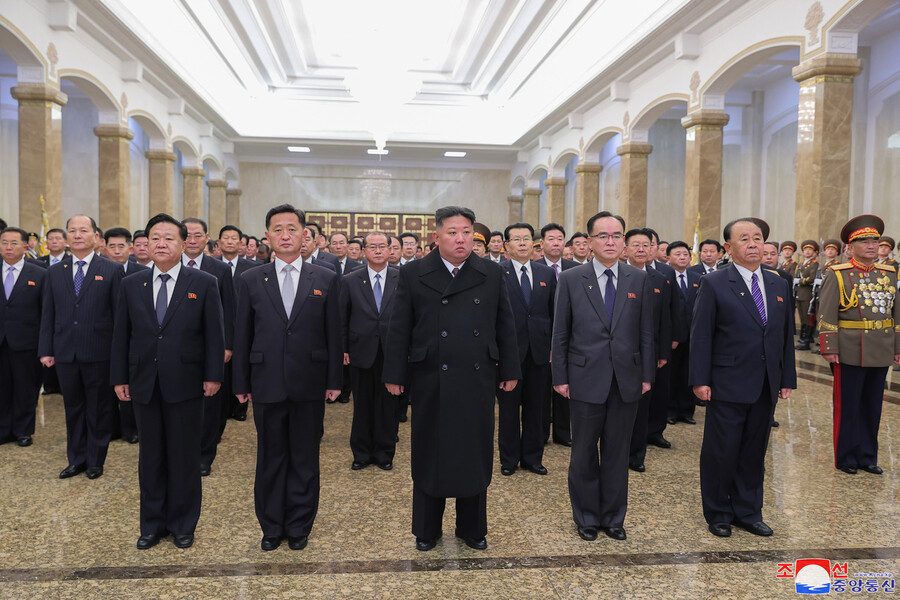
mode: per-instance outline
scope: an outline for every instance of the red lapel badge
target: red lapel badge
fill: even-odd
[[[634,293],[629,292],[627,296],[630,299],[634,299],[636,298],[636,294]]]
[[[35,282],[29,280],[27,283],[28,286],[36,286]]]
[[[546,287],[546,282],[539,282],[541,287]]]
[[[781,296],[777,296],[777,300],[778,302],[782,302],[783,304],[783,298]]]
[[[96,275],[95,277],[95,281],[101,281],[103,280],[103,276],[99,275]]]
[[[188,298],[191,299],[197,299],[197,295],[194,293],[190,293],[189,291],[188,296]]]
[[[322,296],[322,291],[317,289],[314,289],[313,291],[313,295],[316,296]]]

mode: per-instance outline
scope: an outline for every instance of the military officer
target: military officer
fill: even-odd
[[[895,247],[895,243],[894,239],[888,236],[882,236],[879,241],[877,263],[893,266],[896,270],[898,267],[898,261],[892,258],[892,253]]]
[[[780,250],[783,259],[778,268],[789,273],[795,278],[798,267],[798,263],[792,258],[797,249],[797,244],[793,241],[788,240],[781,243]]]
[[[810,317],[810,305],[813,299],[813,290],[815,282],[819,277],[819,265],[818,261],[819,245],[815,240],[804,240],[801,245],[801,249],[804,259],[797,270],[796,276],[799,280],[797,291],[797,310],[801,326],[799,342],[795,347],[796,350],[809,350],[814,328],[815,319]]]
[[[877,464],[877,438],[884,394],[884,383],[890,363],[900,364],[900,305],[895,303],[898,279],[896,267],[876,262],[879,241],[884,229],[883,221],[875,215],[863,215],[851,219],[841,230],[841,240],[850,246],[852,254],[850,262],[832,266],[826,274],[820,295],[818,325],[822,355],[831,365],[834,374],[833,393],[835,467],[847,474],[856,474],[859,468],[876,475],[884,472]]]
[[[841,241],[834,239],[829,239],[824,241],[823,252],[826,261],[823,266],[823,277],[825,271],[834,265],[842,263],[841,254]]]

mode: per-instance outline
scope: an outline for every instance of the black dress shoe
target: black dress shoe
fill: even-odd
[[[765,537],[773,535],[773,530],[767,525],[761,521],[750,524],[743,523],[736,521],[734,524],[752,534]]]
[[[516,470],[516,467],[513,467],[501,466],[501,474],[505,476],[510,476],[514,474]]]
[[[648,439],[647,442],[649,444],[660,448],[667,449],[671,448],[671,443],[661,436]]]
[[[690,417],[680,416],[682,417],[678,417],[678,421],[684,423],[692,425],[696,425],[697,424],[696,420],[691,417]]]
[[[857,468],[853,466],[845,465],[843,466],[838,466],[837,469],[845,473],[854,475],[857,474]]]
[[[605,527],[601,528],[606,535],[611,538],[617,540],[625,540],[627,536],[624,528],[618,527]]]
[[[416,537],[416,549],[419,551],[429,551],[433,549],[436,544],[436,540],[425,540],[427,539]]]
[[[578,526],[578,533],[581,538],[586,541],[593,541],[597,539],[598,533],[596,528],[587,526]]]
[[[201,464],[200,467],[200,472],[201,476],[209,476],[211,472],[211,468],[207,465]]]
[[[174,545],[178,548],[184,549],[188,548],[192,546],[194,542],[194,534],[179,534],[173,536]]]
[[[469,547],[476,550],[486,550],[488,545],[485,537],[480,538],[464,538],[465,544]]]
[[[408,419],[407,415],[401,415],[399,418],[399,422],[404,423],[408,421]]]
[[[732,532],[731,525],[727,523],[715,523],[708,526],[709,531],[714,535],[718,537],[730,537]]]
[[[282,539],[280,536],[263,536],[261,543],[261,549],[264,551],[271,551],[275,550],[280,546]]]
[[[122,438],[130,444],[133,444],[138,443],[139,439],[138,435],[139,434],[135,433],[128,436]]]
[[[547,469],[541,464],[533,465],[523,463],[522,467],[533,473],[540,475],[547,475],[548,473]]]
[[[671,425],[672,425],[676,424],[677,420],[675,417],[667,417],[666,422]]]
[[[82,464],[83,465],[69,465],[59,473],[59,479],[64,479],[72,477],[81,473],[86,470],[86,466]]]
[[[302,550],[307,546],[308,542],[308,536],[288,536],[289,548],[292,550]]]
[[[630,463],[629,468],[634,471],[642,473],[646,471],[646,467],[643,463],[639,464]]]
[[[780,423],[777,421],[773,420],[771,426],[774,428],[780,427]]]
[[[345,404],[350,402],[350,397],[348,396],[342,396],[344,397],[340,397],[336,400],[339,402]]]
[[[247,416],[246,413],[235,413],[232,418],[235,420],[240,421],[246,421]]]
[[[876,465],[867,465],[861,466],[859,468],[869,473],[878,475],[883,474],[883,469]]]
[[[571,440],[566,440],[564,441],[559,441],[555,443],[557,443],[564,446],[569,447],[573,446]]]
[[[99,478],[103,473],[103,467],[88,467],[86,470],[86,477],[93,480]]]
[[[27,436],[22,436],[17,439],[18,446],[22,447],[26,447],[32,445],[33,441],[31,436],[25,435]]]
[[[366,462],[354,461],[351,466],[351,469],[357,471],[355,470],[360,470],[366,468],[370,463]]]
[[[136,546],[138,550],[145,550],[151,548],[159,543],[160,539],[165,535],[155,534],[147,534],[145,535],[141,535],[138,539]]]
[[[391,461],[387,461],[389,462],[377,463],[378,468],[385,471],[389,471],[393,469],[393,465]]]

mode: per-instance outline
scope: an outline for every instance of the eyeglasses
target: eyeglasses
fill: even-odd
[[[529,243],[533,241],[533,237],[514,237],[509,240],[509,242],[516,243],[520,243],[522,242]]]
[[[620,233],[611,234],[603,233],[598,233],[600,234],[590,235],[591,238],[597,239],[601,241],[605,241],[609,239],[613,239],[615,241],[619,241],[623,239],[624,235]]]

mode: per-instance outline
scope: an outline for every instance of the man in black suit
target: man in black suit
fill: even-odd
[[[64,229],[54,228],[48,231],[46,235],[46,242],[48,254],[38,257],[38,260],[44,262],[47,267],[52,266],[61,261],[68,254],[66,250],[67,246],[66,235]]]
[[[329,246],[332,255],[338,259],[338,274],[342,277],[347,274],[363,267],[362,263],[348,257],[348,239],[346,234],[342,232],[331,233]]]
[[[595,540],[600,528],[612,539],[623,540],[627,537],[623,526],[627,507],[628,463],[632,430],[640,397],[650,390],[656,368],[653,340],[653,316],[650,281],[646,273],[619,262],[624,246],[625,223],[622,218],[603,210],[587,222],[594,258],[590,263],[564,272],[558,283],[552,346],[552,372],[554,389],[570,401],[573,443],[569,469],[569,492],[579,535],[587,541]]]
[[[392,313],[383,377],[389,391],[395,396],[407,389],[413,407],[411,428],[413,495],[413,531],[419,551],[431,550],[441,536],[441,523],[447,497],[457,498],[456,534],[475,550],[487,548],[486,494],[492,475],[495,389],[499,380],[500,390],[512,392],[521,376],[514,322],[502,269],[472,253],[475,215],[469,208],[452,206],[438,209],[435,214],[437,251],[400,269],[400,281]]]
[[[671,394],[671,368],[670,361],[666,360],[657,370],[649,405],[647,431],[647,440],[650,445],[665,449],[671,448],[671,443],[663,436],[668,423],[667,417]],[[680,322],[681,313],[676,294],[674,271],[672,267],[665,263],[656,259],[660,245],[658,233],[651,228],[643,228],[650,237],[651,245],[646,268],[657,272],[663,275],[665,279],[664,285],[668,289],[668,293],[663,292],[668,298],[668,304],[663,310],[669,317],[671,334],[666,355],[671,359],[671,352],[678,344],[674,340],[677,331],[689,329],[689,322]]]
[[[702,278],[696,299],[690,337],[690,382],[697,397],[708,402],[700,460],[701,494],[704,514],[710,532],[719,537],[730,537],[732,523],[760,537],[772,535],[772,529],[762,521],[764,464],[772,417],[777,398],[787,399],[796,384],[793,332],[794,326],[789,300],[790,290],[778,273],[760,267],[763,245],[769,228],[761,220],[745,218],[726,224],[723,234],[732,263]]]
[[[325,398],[334,400],[340,392],[343,360],[338,278],[334,272],[302,260],[300,249],[304,237],[305,215],[290,205],[280,205],[269,210],[266,216],[266,230],[276,255],[275,262],[244,272],[238,303],[233,361],[234,391],[241,402],[254,401],[254,419],[258,436],[257,468],[254,490],[256,512],[263,534],[261,548],[265,551],[275,550],[286,536],[292,550],[305,548],[317,512],[319,495],[319,447]]]
[[[544,411],[544,440],[550,439],[550,428],[553,424],[552,438],[553,442],[567,446],[572,446],[571,435],[569,401],[554,390],[545,400]],[[535,261],[552,268],[558,282],[561,272],[579,265],[572,260],[563,258],[562,254],[565,247],[565,231],[562,226],[556,223],[547,223],[541,230],[541,248],[543,256]]]
[[[146,231],[142,230],[138,230],[134,232],[133,239],[133,255],[136,262],[141,265],[152,269],[152,259],[149,253],[149,239]]]
[[[688,269],[701,275],[705,275],[716,270],[720,254],[723,250],[722,245],[717,240],[709,239],[705,239],[700,243],[699,258],[699,262]]]
[[[313,237],[311,248],[311,256],[313,261],[319,260],[331,264],[334,271],[338,274],[339,278],[342,274],[338,266],[339,261],[338,257],[324,250],[327,243],[327,239],[324,235],[321,226],[317,223],[311,222],[306,225]]]
[[[47,273],[46,269],[27,262],[25,258],[28,237],[27,231],[14,227],[7,227],[0,232],[0,284],[2,288],[0,299],[0,379],[3,390],[0,394],[0,444],[16,440],[19,446],[31,446],[35,427],[35,409],[41,385],[41,364],[38,359],[39,332],[42,306],[42,299]]]
[[[671,388],[667,419],[669,424],[680,422],[691,424],[697,424],[693,417],[696,405],[696,398],[688,381],[690,326],[695,301],[700,282],[701,275],[689,269],[691,258],[691,250],[684,241],[675,241],[668,245],[669,266],[674,269],[676,304],[679,315],[674,321],[673,339],[677,344],[672,351],[671,366]]]
[[[340,294],[345,368],[349,366],[354,402],[350,444],[353,455],[352,470],[360,470],[372,463],[384,470],[392,470],[398,425],[397,414],[397,398],[388,393],[382,382],[384,347],[387,340],[389,323],[400,271],[387,266],[388,236],[380,232],[373,232],[366,235],[364,248],[368,266],[349,274],[342,281]]]
[[[68,466],[59,473],[59,478],[68,478],[85,471],[88,479],[101,477],[113,429],[116,407],[109,381],[109,364],[113,325],[120,283],[125,274],[119,265],[94,253],[99,233],[93,218],[83,215],[70,217],[66,226],[71,255],[49,268],[42,309],[41,341],[39,351],[42,363],[48,367],[56,365],[64,401],[66,421]]]
[[[553,271],[544,265],[530,260],[533,250],[533,227],[526,223],[515,223],[507,227],[504,233],[509,260],[501,263],[508,289],[509,299],[516,325],[516,335],[522,379],[512,391],[498,391],[499,414],[498,444],[502,476],[513,475],[520,463],[523,468],[540,475],[548,474],[542,463],[544,443],[543,410],[550,382],[550,349],[556,281]]]
[[[192,545],[201,507],[200,445],[204,397],[214,396],[222,384],[225,350],[222,308],[216,278],[198,269],[185,268],[181,261],[188,230],[168,214],[158,214],[147,223],[150,254],[154,263],[153,271],[137,273],[123,280],[116,313],[110,364],[110,377],[120,400],[134,402],[139,435],[140,536],[136,545],[139,550],[151,548],[171,531],[175,547],[186,548]]]
[[[399,235],[399,239],[401,243],[401,252],[398,266],[402,266],[409,262],[415,260],[415,254],[420,242],[419,237],[417,234],[410,232],[404,232]]]
[[[216,277],[224,322],[225,348],[224,363],[230,362],[233,348],[235,309],[235,290],[231,271],[225,263],[204,255],[203,250],[210,239],[206,222],[197,218],[188,218],[181,221],[188,231],[182,261],[184,267],[199,269]],[[208,476],[217,453],[217,446],[225,428],[230,407],[230,399],[225,393],[224,384],[215,395],[204,398],[203,424],[200,467],[201,476]]]

